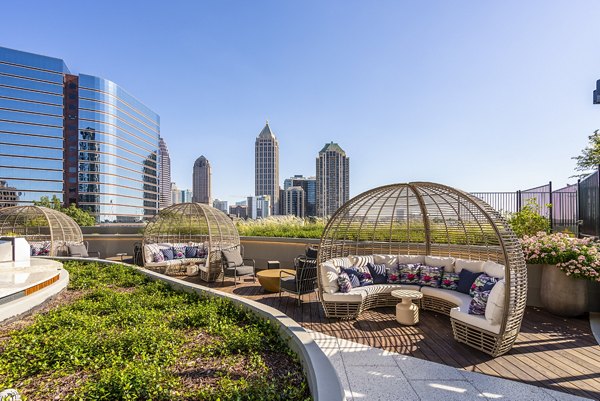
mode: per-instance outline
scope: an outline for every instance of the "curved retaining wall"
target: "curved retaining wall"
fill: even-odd
[[[268,319],[278,327],[281,335],[287,342],[290,347],[298,356],[304,368],[312,396],[315,401],[346,401],[345,393],[335,370],[328,358],[314,341],[308,332],[295,321],[280,311],[266,305],[232,294],[226,293],[147,270],[133,265],[127,265],[137,269],[143,274],[154,280],[160,280],[170,284],[173,288],[188,292],[194,292],[200,294],[229,299],[236,304],[246,308],[264,318]],[[56,257],[57,260],[76,260],[88,262],[96,261],[107,264],[122,264],[118,262],[99,259]]]

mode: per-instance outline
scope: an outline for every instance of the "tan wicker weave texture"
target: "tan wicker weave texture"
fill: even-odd
[[[42,242],[46,241],[50,242],[50,256],[57,256],[57,251],[62,248],[67,244],[78,244],[83,243],[83,237],[82,232],[79,226],[72,218],[61,212],[53,209],[37,206],[13,206],[0,209],[0,235],[15,235],[24,237],[29,242]]]

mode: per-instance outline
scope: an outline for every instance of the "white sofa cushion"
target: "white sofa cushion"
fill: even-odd
[[[464,294],[456,291],[425,286],[420,289],[424,296],[431,296],[442,299],[464,308],[467,310],[472,298],[468,294]]]
[[[486,307],[485,313],[485,317],[490,324],[495,325],[499,325],[502,320],[504,312],[505,292],[505,280],[502,279],[495,284],[490,293]]]
[[[425,257],[425,264],[429,266],[440,267],[445,267],[444,271],[450,272],[454,272],[454,267],[455,259],[451,257],[426,256]]]
[[[484,330],[497,334],[500,332],[500,325],[494,325],[489,322],[484,316],[480,315],[476,315],[468,314],[468,305],[466,308],[462,308],[458,307],[451,309],[450,316],[452,318],[473,326],[478,328]]]
[[[370,285],[357,288],[364,290],[368,294],[377,294],[390,293],[395,290],[412,290],[419,291],[420,287],[419,285],[401,284],[378,284],[374,285]]]
[[[373,263],[374,261],[374,256],[372,255],[355,255],[351,256],[348,256],[348,258],[351,262],[352,266],[361,267],[366,267],[368,262],[369,263]]]
[[[404,264],[413,263],[425,263],[425,256],[423,255],[399,255],[398,258],[398,263]]]
[[[502,279],[505,277],[505,266],[492,261],[485,261],[483,267],[483,272],[489,276],[497,278]]]
[[[363,290],[364,286],[359,288],[353,288],[350,292],[346,293],[337,292],[335,293],[326,293],[328,292],[322,293],[323,301],[328,302],[362,302],[366,296],[366,291]]]
[[[329,260],[328,262],[331,262],[334,266],[339,267],[343,267],[348,268],[353,266],[353,261],[348,257],[337,257],[339,258],[334,258]]]
[[[472,260],[460,259],[456,259],[455,266],[455,272],[458,273],[464,268],[472,272],[476,273],[483,272],[483,267],[486,261]]]
[[[398,256],[396,255],[384,255],[378,254],[380,255],[375,255],[373,256],[375,265],[376,264],[385,264],[387,268],[398,264]]]

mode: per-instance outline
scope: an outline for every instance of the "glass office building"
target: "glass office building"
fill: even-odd
[[[15,203],[26,204],[45,196],[57,195],[66,205],[74,203],[94,214],[98,223],[136,223],[152,217],[158,210],[158,175],[157,166],[160,125],[159,116],[113,82],[85,74],[71,75],[62,60],[17,51],[0,47],[0,178],[7,188],[13,188],[18,197]]]
[[[59,59],[37,55],[0,47],[0,178],[5,188],[10,188],[15,195],[10,202],[5,201],[5,206],[12,204],[26,204],[45,196],[51,198],[55,195],[62,200],[64,195],[63,174],[63,97],[63,75],[69,72],[63,61]]]

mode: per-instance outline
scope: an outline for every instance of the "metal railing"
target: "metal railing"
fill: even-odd
[[[513,192],[472,192],[471,194],[481,199],[504,215],[519,212],[531,199],[535,199],[541,215],[549,219],[550,224],[552,231],[557,232],[567,231],[579,235],[578,194],[578,185],[568,185],[557,190],[552,190],[552,182],[547,184],[525,190],[520,190]]]

